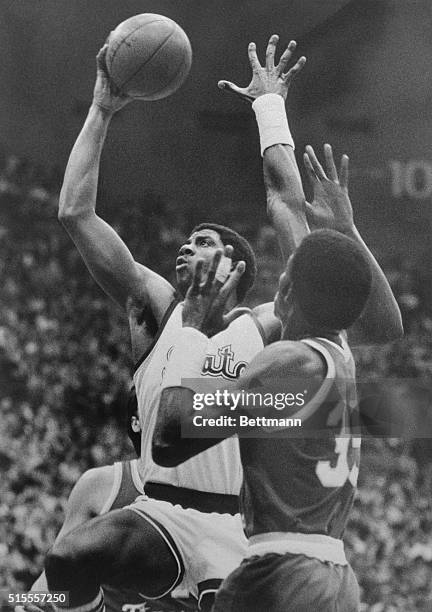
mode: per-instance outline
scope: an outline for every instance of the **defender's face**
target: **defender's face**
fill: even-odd
[[[196,264],[199,259],[204,260],[204,271],[207,270],[214,255],[217,249],[225,248],[217,231],[204,229],[198,232],[194,232],[180,249],[176,261],[176,272],[178,287],[184,296],[188,288],[191,283]]]

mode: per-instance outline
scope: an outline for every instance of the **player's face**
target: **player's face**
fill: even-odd
[[[190,285],[197,261],[200,259],[204,260],[204,270],[206,270],[210,264],[217,249],[223,249],[224,245],[217,231],[204,229],[198,232],[194,232],[179,249],[178,256],[176,260],[176,273],[178,286],[180,291],[184,295]]]

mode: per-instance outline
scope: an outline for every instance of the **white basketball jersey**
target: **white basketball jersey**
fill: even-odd
[[[134,380],[138,403],[138,408],[143,432],[142,439],[142,453],[144,469],[143,480],[167,484],[209,492],[238,495],[240,490],[242,477],[238,440],[235,436],[225,440],[174,468],[165,468],[153,463],[151,452],[153,431],[155,425],[165,369],[182,324],[182,303],[178,303],[173,309],[165,325],[161,327],[157,340],[149,353],[138,366],[134,375]],[[213,381],[215,388],[223,382],[225,388],[229,380],[233,380],[238,377],[249,362],[264,346],[262,336],[252,315],[245,314],[233,321],[228,328],[209,339],[210,352],[207,356],[201,376]]]

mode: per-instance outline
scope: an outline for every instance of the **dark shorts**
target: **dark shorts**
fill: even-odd
[[[261,556],[255,556],[244,560],[240,566],[226,578],[217,594],[213,612],[358,612],[360,604],[358,583],[350,565],[337,565],[330,562],[324,562],[301,555],[287,554],[282,555],[272,553]]]

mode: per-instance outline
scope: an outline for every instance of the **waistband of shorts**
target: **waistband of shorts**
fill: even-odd
[[[324,562],[328,561],[340,565],[348,565],[342,540],[325,535],[319,534],[311,534],[280,532],[269,532],[249,537],[249,545],[245,556],[246,558],[257,555],[260,556],[271,553],[282,554],[299,554],[314,558]]]
[[[175,505],[179,505],[186,509],[191,508],[206,513],[210,513],[214,512],[222,514],[228,514],[235,515],[239,513],[239,497],[234,495],[205,492],[187,488],[166,484],[147,481],[144,486],[145,495],[149,497],[157,500],[169,502]]]

